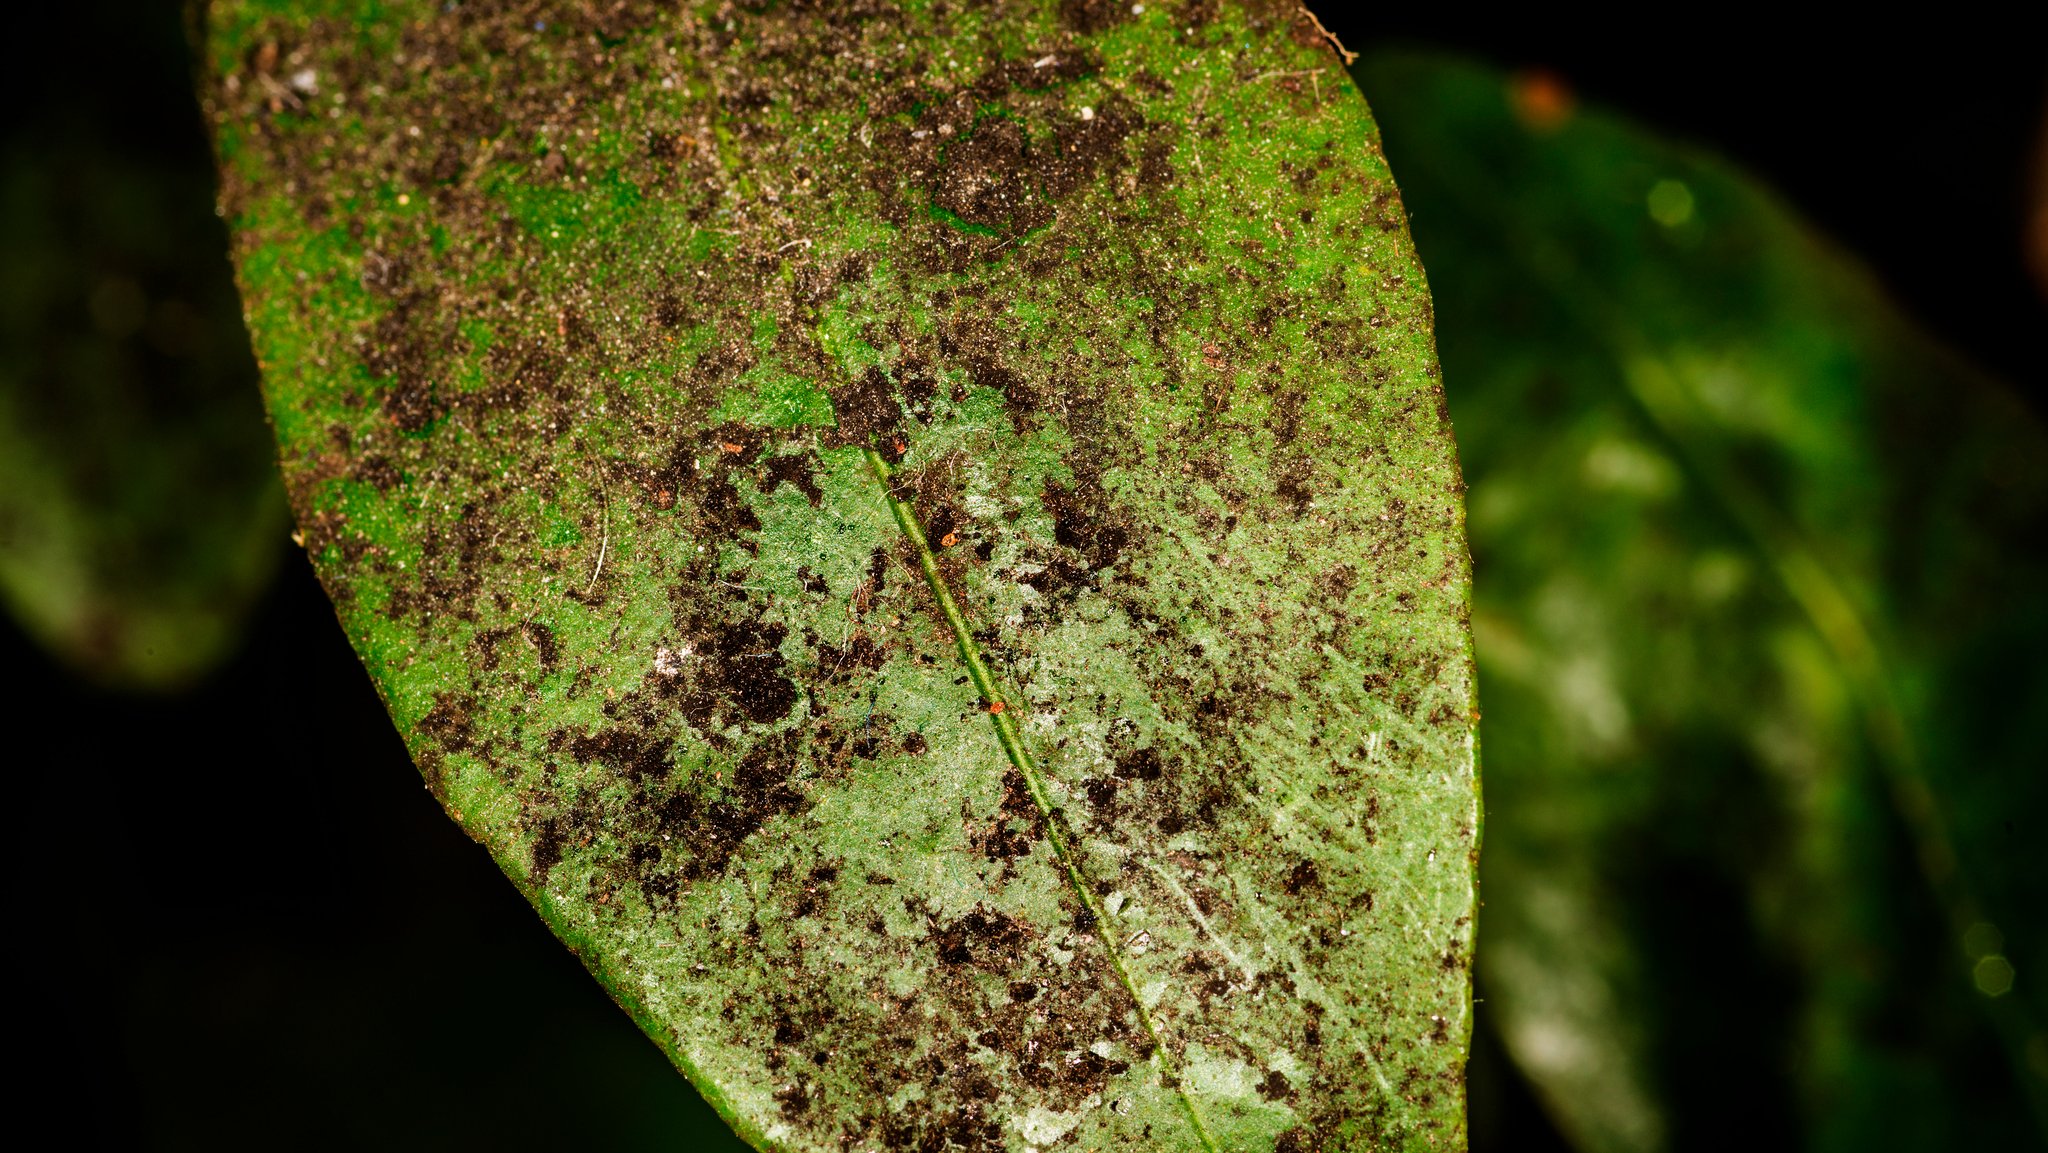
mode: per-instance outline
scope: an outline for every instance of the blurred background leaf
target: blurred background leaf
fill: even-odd
[[[2034,836],[2048,803],[2031,733],[2048,706],[2048,437],[2019,402],[1917,331],[1860,270],[1754,182],[1709,155],[1675,146],[1574,98],[1554,77],[1502,73],[1442,56],[1370,54],[1356,72],[1378,115],[1433,287],[1448,392],[1469,488],[1487,795],[1479,990],[1513,1057],[1578,1148],[1605,1151],[1721,1146],[1770,1131],[1811,1149],[1928,1149],[2036,1143],[2048,1052],[2039,1024],[2048,983],[2048,876]]]
[[[158,689],[190,682],[228,653],[251,602],[273,573],[287,518],[225,248],[225,229],[212,213],[213,178],[196,109],[187,102],[126,103],[120,85],[104,85],[9,123],[0,141],[0,393],[0,597],[26,630],[73,668],[104,684]],[[185,72],[174,9],[158,8],[149,51],[126,60],[174,84]]]

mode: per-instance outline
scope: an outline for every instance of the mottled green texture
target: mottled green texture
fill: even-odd
[[[123,148],[85,111],[56,107],[41,124],[12,127],[0,139],[0,508],[0,602],[29,634],[74,670],[96,682],[132,689],[165,689],[189,683],[231,650],[250,605],[275,570],[287,530],[284,503],[232,282],[196,122],[188,125],[194,150]]]
[[[1431,346],[1428,300],[1367,109],[1310,24],[1288,5],[717,8],[334,4],[246,4],[219,13],[211,99],[246,298],[292,498],[315,563],[434,791],[744,1137],[780,1148],[1460,1149],[1477,813],[1460,487]]]
[[[1480,994],[1516,1059],[1579,1148],[1610,1151],[1746,1143],[1769,1131],[1815,1150],[2029,1147],[2048,1054],[2038,1023],[2048,982],[2048,881],[2036,831],[2048,808],[2034,728],[2048,707],[2048,437],[2027,411],[1902,319],[1862,272],[1740,172],[1592,109],[1573,110],[1555,85],[1429,57],[1379,55],[1356,71],[1381,118],[1437,295],[1446,382],[1469,481],[1477,646],[1486,699],[1489,823]],[[1998,952],[2020,968],[2016,987],[1994,1000],[1975,987]]]

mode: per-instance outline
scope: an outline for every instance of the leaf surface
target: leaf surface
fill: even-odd
[[[212,104],[240,270],[292,499],[316,567],[433,790],[741,1134],[764,1148],[1460,1148],[1477,816],[1461,513],[1422,280],[1366,108],[1311,24],[1288,5],[697,8],[246,3],[220,14]]]
[[[1576,107],[1558,83],[1425,55],[1378,53],[1356,73],[1382,119],[1435,287],[1449,396],[1469,482],[1478,652],[1485,687],[1489,814],[1482,994],[1516,1059],[1579,1148],[1633,1150],[1748,1141],[1766,1130],[1816,1149],[1939,1149],[2030,1142],[2048,1066],[2048,1036],[2040,1031],[2048,878],[2027,833],[2048,811],[2027,730],[2048,700],[2039,654],[2048,632],[2048,435],[2011,396],[1916,330],[1856,267],[1747,176],[1597,109]]]

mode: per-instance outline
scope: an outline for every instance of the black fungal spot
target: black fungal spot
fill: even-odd
[[[711,632],[701,650],[709,667],[701,676],[700,687],[735,706],[750,721],[761,725],[780,720],[789,715],[799,697],[796,686],[784,673],[786,662],[779,649],[787,631],[781,624],[753,621],[724,624]]]
[[[862,724],[861,735],[851,742],[850,750],[854,755],[863,759],[873,760],[882,756],[890,743],[887,737],[893,726],[893,718],[883,713],[870,713]]]
[[[635,729],[615,728],[576,738],[569,744],[570,752],[577,760],[603,765],[638,783],[661,780],[667,776],[669,770],[667,742]]]
[[[733,771],[729,785],[721,790],[679,793],[660,809],[659,829],[693,848],[696,856],[686,874],[700,876],[722,872],[734,851],[771,819],[808,808],[808,798],[789,782],[796,767],[786,741],[769,741],[756,746],[745,755]]]
[[[1115,760],[1115,773],[1120,779],[1149,781],[1159,779],[1162,774],[1162,762],[1157,750],[1151,747],[1129,751]]]
[[[815,457],[809,453],[795,453],[771,458],[763,468],[763,491],[772,492],[781,485],[788,484],[797,489],[814,508],[818,505],[822,496],[822,491],[817,482]]]
[[[535,649],[544,674],[552,673],[559,667],[559,650],[553,630],[544,624],[528,621],[520,626],[522,633]]]
[[[981,102],[999,101],[1013,91],[1030,92],[1047,92],[1095,73],[1101,68],[1100,57],[1090,49],[1070,48],[1026,53],[1022,58],[1003,60],[993,65],[976,80],[969,91]]]
[[[1125,517],[1114,510],[1097,474],[1091,468],[1077,468],[1074,482],[1071,487],[1047,480],[1042,497],[1044,506],[1053,519],[1055,540],[1061,546],[1077,553],[1083,564],[1092,574],[1114,564],[1131,542],[1131,529]]]
[[[860,447],[893,448],[904,414],[887,377],[880,368],[872,367],[853,381],[832,389],[830,394],[837,422],[836,443]]]
[[[421,732],[434,738],[445,752],[456,752],[469,748],[474,734],[474,717],[477,710],[477,701],[473,697],[442,692],[435,695],[435,706],[417,723]]]
[[[909,413],[921,423],[929,424],[934,415],[931,402],[938,389],[938,379],[929,364],[916,356],[908,356],[895,367],[895,374],[899,391],[907,404]]]
[[[785,1118],[794,1121],[803,1117],[811,1109],[812,1099],[809,1089],[805,1083],[797,1080],[779,1088],[772,1094]]]
[[[565,840],[565,831],[559,822],[550,820],[541,825],[534,839],[530,855],[533,875],[537,884],[543,887],[547,884],[550,872],[562,859]]]
[[[1036,838],[1042,835],[1044,817],[1031,795],[1022,773],[1012,768],[1006,770],[1002,780],[1004,792],[995,818],[971,839],[990,861],[1009,861],[1028,854]]]
[[[1284,891],[1290,895],[1298,895],[1305,890],[1320,886],[1319,870],[1313,861],[1303,859],[1294,868],[1283,883]]]
[[[681,296],[672,290],[665,290],[657,297],[653,311],[653,319],[656,326],[665,331],[672,331],[681,327],[689,317]],[[672,140],[673,136],[662,138]]]
[[[1091,804],[1099,809],[1107,810],[1115,806],[1118,790],[1118,781],[1113,777],[1089,779],[1085,787],[1086,794]]]
[[[1061,0],[1059,14],[1062,24],[1081,34],[1095,34],[1106,30],[1131,17],[1131,6],[1121,0]]]
[[[1010,63],[984,73],[976,87],[926,105],[913,131],[898,139],[922,179],[917,184],[925,202],[915,206],[932,220],[916,239],[928,267],[963,270],[972,259],[997,260],[1021,238],[1052,223],[1059,204],[1089,184],[1099,173],[1125,164],[1123,142],[1145,125],[1130,102],[1114,92],[1080,117],[1059,98],[1032,96],[1092,68],[1093,58],[1070,51],[1053,52],[1027,64]],[[1006,114],[986,115],[984,108],[1007,103]],[[995,90],[1001,84],[1015,85],[999,96]],[[899,211],[898,219],[907,223],[912,214]]]
[[[355,479],[373,486],[383,493],[388,493],[399,484],[401,479],[398,469],[386,455],[372,454],[361,459],[352,470]]]
[[[948,965],[973,965],[992,972],[1006,971],[1014,967],[1026,938],[1021,924],[1002,912],[979,908],[938,929],[932,935],[940,961]]]
[[[1357,584],[1358,574],[1354,566],[1347,564],[1334,565],[1322,575],[1321,583],[1324,593],[1333,603],[1340,604]]]
[[[993,229],[1006,237],[1043,226],[1051,217],[1051,208],[1040,199],[1030,174],[1037,161],[1024,127],[1008,117],[987,121],[947,149],[930,192],[933,207],[970,225]]]
[[[1276,479],[1275,492],[1297,516],[1305,513],[1313,503],[1315,493],[1313,488],[1314,468],[1309,459],[1301,454],[1284,457],[1275,467]]]
[[[431,386],[419,377],[405,376],[396,381],[385,394],[381,406],[383,411],[400,430],[409,433],[421,432],[443,415],[443,408],[435,399]]]
[[[1287,388],[1272,398],[1269,422],[1277,445],[1284,447],[1292,444],[1298,435],[1307,399],[1307,393],[1299,388]]]

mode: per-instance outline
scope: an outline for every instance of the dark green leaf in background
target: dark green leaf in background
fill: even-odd
[[[742,1136],[785,1148],[1461,1149],[1476,812],[1461,504],[1420,275],[1364,103],[1295,5],[708,6],[307,3],[230,4],[216,14],[211,102],[250,323],[305,545],[434,792]]]
[[[2039,836],[2048,798],[2035,729],[2048,700],[2048,437],[2016,401],[1917,332],[1858,269],[1752,182],[1713,158],[1670,145],[1599,110],[1577,109],[1557,83],[1422,55],[1378,54],[1355,72],[1380,117],[1436,297],[1447,386],[1468,484],[1489,781],[1480,997],[1563,1127],[1584,1150],[1723,1148],[1794,1133],[1804,1149],[2020,1148],[2039,1139],[2048,1063],[2048,883]],[[1911,179],[1909,142],[1870,179]]]
[[[81,106],[49,108],[0,134],[0,510],[0,600],[29,634],[93,681],[128,688],[169,688],[189,683],[229,652],[250,604],[272,575],[286,528],[285,506],[224,246],[225,231],[213,212],[212,176],[196,149],[179,150],[177,128],[196,145],[201,127],[188,103],[182,118],[126,110],[127,139]]]

